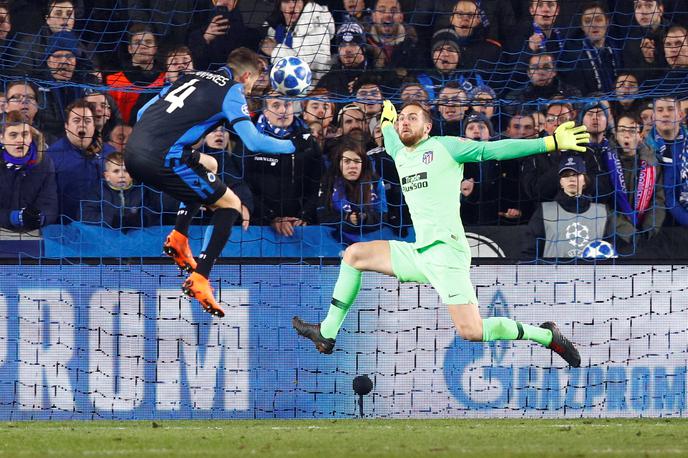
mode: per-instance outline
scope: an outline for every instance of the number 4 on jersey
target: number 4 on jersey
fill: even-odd
[[[196,89],[195,84],[200,80],[196,79],[193,79],[176,88],[174,91],[169,92],[165,97],[164,100],[170,103],[170,105],[165,112],[171,113],[175,110],[184,106],[184,102],[186,98],[190,96]]]

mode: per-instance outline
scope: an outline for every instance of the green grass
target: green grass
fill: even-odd
[[[0,457],[166,457],[285,456],[330,458],[358,456],[431,457],[453,456],[500,457],[511,456],[544,458],[552,456],[567,457],[688,456],[688,419],[626,419],[556,420],[308,420],[224,421],[148,421],[126,422],[97,421],[0,423]]]

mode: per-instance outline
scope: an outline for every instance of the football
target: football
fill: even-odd
[[[585,247],[582,252],[582,257],[589,259],[603,259],[616,258],[617,255],[613,246],[609,243],[605,241],[601,240],[594,240]]]
[[[270,82],[273,89],[287,96],[298,96],[307,90],[311,83],[312,79],[312,73],[308,65],[304,61],[297,57],[285,57],[278,60],[271,69],[270,76]]]

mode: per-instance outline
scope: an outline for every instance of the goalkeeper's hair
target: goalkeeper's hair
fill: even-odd
[[[433,124],[432,123],[432,116],[429,110],[422,104],[418,102],[414,101],[411,101],[404,103],[400,110],[398,111],[402,112],[405,108],[412,106],[420,108],[424,116],[426,122]]]
[[[227,60],[227,64],[235,76],[239,76],[242,72],[249,71],[260,74],[266,65],[264,60],[255,52],[245,47],[241,47],[232,51],[229,55]]]

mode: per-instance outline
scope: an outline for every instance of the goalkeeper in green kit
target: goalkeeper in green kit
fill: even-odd
[[[329,311],[321,324],[309,324],[294,316],[292,323],[298,334],[312,340],[320,353],[331,354],[334,348],[336,336],[359,291],[362,271],[373,271],[393,276],[402,282],[431,283],[446,306],[458,333],[463,338],[471,341],[532,340],[557,353],[571,366],[580,367],[580,354],[553,322],[545,322],[538,327],[503,317],[481,318],[469,273],[471,256],[460,217],[460,184],[463,178],[463,163],[487,160],[505,160],[557,150],[584,151],[590,136],[584,126],[575,127],[572,121],[558,127],[553,136],[528,140],[506,140],[491,142],[478,142],[450,136],[429,137],[432,125],[430,113],[418,103],[407,103],[398,114],[391,102],[385,100],[381,117],[381,126],[386,150],[394,160],[399,175],[403,193],[411,214],[416,236],[415,243],[395,241],[378,241],[355,243],[345,250]]]

